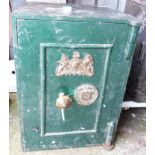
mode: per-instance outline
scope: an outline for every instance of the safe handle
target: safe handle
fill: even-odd
[[[71,106],[72,102],[72,100],[69,96],[64,94],[65,93],[59,93],[59,95],[57,99],[56,100],[56,107],[60,109],[64,109],[70,106]]]

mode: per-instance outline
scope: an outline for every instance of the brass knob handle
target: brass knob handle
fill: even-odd
[[[69,107],[71,105],[72,101],[72,100],[69,96],[64,94],[65,93],[59,93],[59,95],[57,99],[56,100],[56,107],[60,108],[58,109],[63,109]]]

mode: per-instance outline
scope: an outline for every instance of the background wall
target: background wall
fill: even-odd
[[[136,47],[134,56],[132,66],[129,77],[126,91],[125,96],[125,100],[133,100],[137,102],[146,102],[146,1],[144,0],[127,0],[125,11],[125,13],[127,13],[139,18],[140,19],[143,21],[141,28],[140,26],[139,34],[137,40],[137,45]]]
[[[74,3],[84,5],[92,5],[105,6],[109,7],[113,9],[116,9],[123,12],[125,9],[126,0],[69,0],[66,2],[70,3]]]
[[[45,2],[56,3],[66,3],[66,0],[25,0],[28,2],[39,2],[37,1],[41,2]]]

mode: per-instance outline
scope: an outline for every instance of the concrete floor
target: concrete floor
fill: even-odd
[[[17,112],[16,95],[14,94],[10,94],[10,115],[9,119],[10,127],[10,142],[9,146],[10,150],[10,155],[145,155],[146,147],[145,137],[146,129],[146,112],[144,108],[124,110],[122,112],[120,119],[116,136],[115,145],[114,149],[112,151],[108,151],[106,150],[101,146],[78,148],[73,148],[56,150],[42,151],[24,152],[23,153],[21,149],[20,138],[20,133],[19,118]]]

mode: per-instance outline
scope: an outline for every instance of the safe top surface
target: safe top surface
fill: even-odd
[[[65,6],[64,4],[60,4],[42,3],[26,3],[25,5],[20,7],[14,11],[14,15],[18,16],[20,19],[20,15],[21,17],[30,18],[40,18],[40,16],[42,16],[42,20],[45,19],[64,20],[70,20],[74,21],[75,20],[82,21],[97,20],[101,21],[103,20],[108,22],[109,21],[119,23],[127,23],[133,25],[138,25],[140,24],[140,20],[130,15],[125,14],[115,10],[111,9],[107,7],[86,6],[72,5],[72,13],[69,15],[65,15],[65,13],[63,11],[63,6]]]

